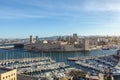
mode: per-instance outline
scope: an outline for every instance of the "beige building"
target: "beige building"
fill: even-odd
[[[90,50],[89,41],[89,39],[83,39],[83,50],[88,51]]]
[[[4,68],[0,69],[0,80],[17,80],[17,71],[18,70],[14,69],[15,70],[3,69]]]

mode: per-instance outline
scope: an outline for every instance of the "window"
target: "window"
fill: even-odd
[[[5,79],[5,77],[2,78]]]

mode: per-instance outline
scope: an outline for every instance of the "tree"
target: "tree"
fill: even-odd
[[[82,77],[83,78],[85,78],[87,73],[79,70],[71,70],[73,71],[69,72],[69,75],[73,77],[73,80],[78,80]]]

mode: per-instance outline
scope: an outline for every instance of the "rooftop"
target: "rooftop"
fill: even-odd
[[[10,69],[0,68],[0,74],[4,73],[8,71],[12,71]]]

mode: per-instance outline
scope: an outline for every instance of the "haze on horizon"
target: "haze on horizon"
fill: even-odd
[[[21,0],[0,0],[0,38],[22,38],[29,37],[29,35],[37,35],[41,37],[45,37],[57,35],[71,35],[74,33],[76,33],[80,35],[120,35],[120,0]]]

